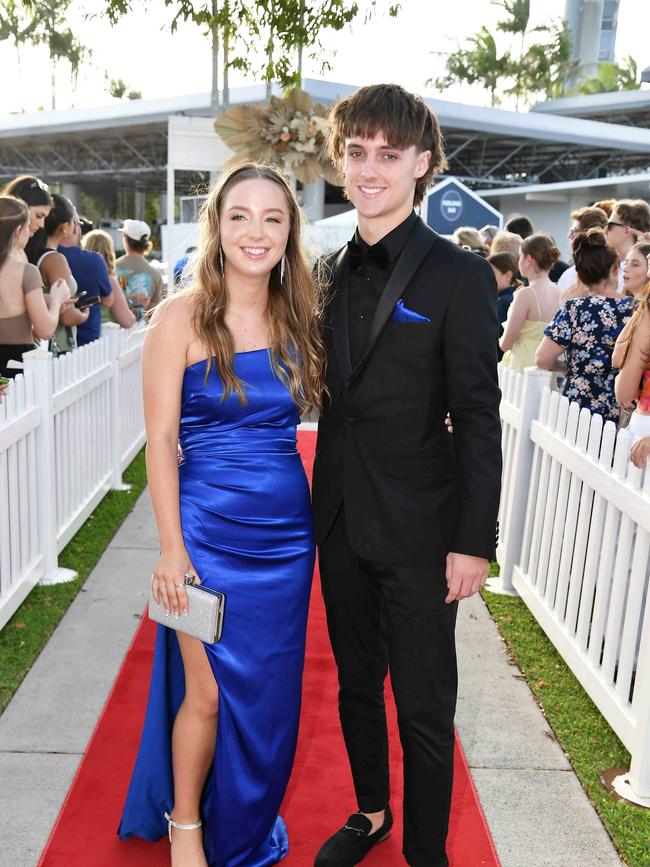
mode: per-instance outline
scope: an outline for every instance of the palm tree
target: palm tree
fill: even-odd
[[[502,77],[509,75],[512,68],[512,60],[508,51],[499,56],[494,38],[484,25],[479,31],[468,39],[469,48],[465,49],[459,48],[447,57],[447,74],[435,81],[435,86],[442,90],[456,83],[481,84],[490,94],[490,104],[495,107],[500,101],[497,91]]]
[[[635,90],[640,88],[637,62],[630,55],[620,64],[606,61],[599,63],[596,76],[585,79],[579,83],[574,92],[581,94],[590,94],[610,92],[625,90]]]
[[[528,30],[530,15],[530,0],[493,0],[493,4],[503,9],[509,17],[497,23],[497,29],[502,32],[520,36],[520,40],[518,64],[519,69],[523,69],[525,56],[525,41]],[[516,85],[522,78],[515,69],[515,84],[509,92],[513,93],[516,97],[516,109],[519,109],[519,100],[524,90]]]

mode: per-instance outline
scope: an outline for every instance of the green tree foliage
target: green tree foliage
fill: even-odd
[[[553,99],[573,93],[587,94],[639,88],[637,64],[629,57],[621,63],[599,63],[597,75],[580,81],[580,62],[572,58],[572,37],[566,21],[560,20],[530,29],[530,0],[494,0],[494,4],[505,11],[505,17],[495,25],[498,32],[511,35],[516,41],[501,53],[495,38],[485,26],[468,38],[466,44],[447,55],[445,75],[432,82],[442,90],[456,84],[481,84],[489,95],[491,105],[498,105],[504,97],[514,97],[518,108],[520,103],[529,104],[540,99]],[[578,76],[578,87],[570,88],[570,84]]]
[[[506,12],[507,16],[506,18],[497,22],[497,29],[501,32],[511,34],[520,38],[519,55],[519,62],[523,63],[525,38],[528,32],[530,17],[530,0],[493,0],[493,5],[500,7]]]
[[[442,90],[457,83],[480,84],[489,92],[492,106],[497,106],[501,102],[498,90],[505,69],[509,69],[512,63],[511,56],[507,52],[499,57],[495,40],[487,28],[483,26],[479,31],[468,39],[469,47],[465,49],[459,48],[448,56],[446,75],[435,82],[435,86]]]
[[[356,0],[236,0],[162,0],[171,13],[170,26],[173,32],[182,22],[191,22],[203,28],[212,41],[213,65],[212,104],[215,112],[228,104],[228,71],[232,69],[259,74],[266,82],[276,81],[285,88],[294,85],[300,81],[303,49],[309,50],[313,57],[322,57],[320,50],[320,36],[327,30],[340,31],[361,14],[361,7]],[[106,0],[105,10],[110,22],[114,23],[132,8],[133,0]],[[376,13],[381,0],[368,0],[365,15],[366,19]],[[400,4],[391,4],[387,8],[388,15],[397,16]],[[265,46],[264,58],[260,58],[259,45]],[[219,101],[219,90],[223,92],[223,100]],[[329,68],[324,61],[323,69]]]
[[[600,62],[596,76],[583,79],[578,85],[574,92],[584,95],[624,90],[635,90],[640,88],[640,84],[637,63],[632,57],[628,56],[620,64],[609,62]]]
[[[578,67],[578,61],[572,59],[572,37],[566,21],[561,21],[535,28],[535,32],[547,34],[547,41],[534,43],[529,46],[516,66],[512,68],[513,83],[505,92],[516,96],[518,106],[520,98],[529,103],[534,100],[559,98],[566,95],[568,83]]]
[[[500,7],[506,12],[509,17],[497,23],[497,28],[502,32],[510,33],[517,35],[525,36],[528,30],[530,15],[530,0],[494,0],[493,5]]]
[[[506,93],[514,95],[516,99],[516,108],[518,108],[521,97],[525,95],[525,77],[520,74],[524,66],[525,50],[525,40],[529,30],[530,14],[530,0],[493,0],[493,5],[500,7],[506,12],[507,17],[497,22],[497,31],[510,34],[514,37],[520,37],[518,63],[515,66],[514,57],[510,52],[508,58],[508,69],[514,79],[514,84]]]
[[[51,67],[51,106],[53,110],[56,105],[56,91],[55,84],[57,63],[63,59],[70,64],[74,89],[79,70],[84,59],[90,55],[90,50],[79,41],[68,25],[68,12],[73,0],[9,0],[5,0],[0,6],[0,41],[11,40],[18,51],[22,45],[45,45],[49,52]]]
[[[105,73],[106,90],[111,97],[118,99],[138,100],[142,98],[142,93],[138,91],[129,88],[129,87],[124,80],[120,78],[114,79],[109,77],[108,73]]]
[[[0,42],[10,40],[17,48],[30,41],[38,23],[36,17],[28,13],[24,3],[14,0],[5,0],[0,6]]]

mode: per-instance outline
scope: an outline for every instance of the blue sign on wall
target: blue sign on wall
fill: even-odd
[[[448,178],[437,185],[426,195],[422,208],[422,216],[430,227],[441,234],[450,235],[460,226],[470,226],[478,229],[488,224],[496,225],[501,228],[503,221],[502,214],[488,204],[479,196],[455,178]]]

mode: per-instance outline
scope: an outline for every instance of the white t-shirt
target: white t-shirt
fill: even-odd
[[[560,277],[557,283],[559,289],[565,292],[578,279],[576,269],[574,265],[571,265]],[[618,283],[617,290],[620,295],[623,291],[623,279],[624,273],[622,267],[619,267],[618,276]]]
[[[577,279],[577,274],[575,266],[571,265],[568,269],[565,270],[558,280],[557,285],[564,293]]]

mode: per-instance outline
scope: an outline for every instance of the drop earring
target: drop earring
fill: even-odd
[[[283,256],[280,263],[280,284],[283,284],[285,271],[285,257],[283,254]]]
[[[219,252],[219,256],[220,268],[222,276],[224,276],[224,263],[223,250],[220,246]]]

